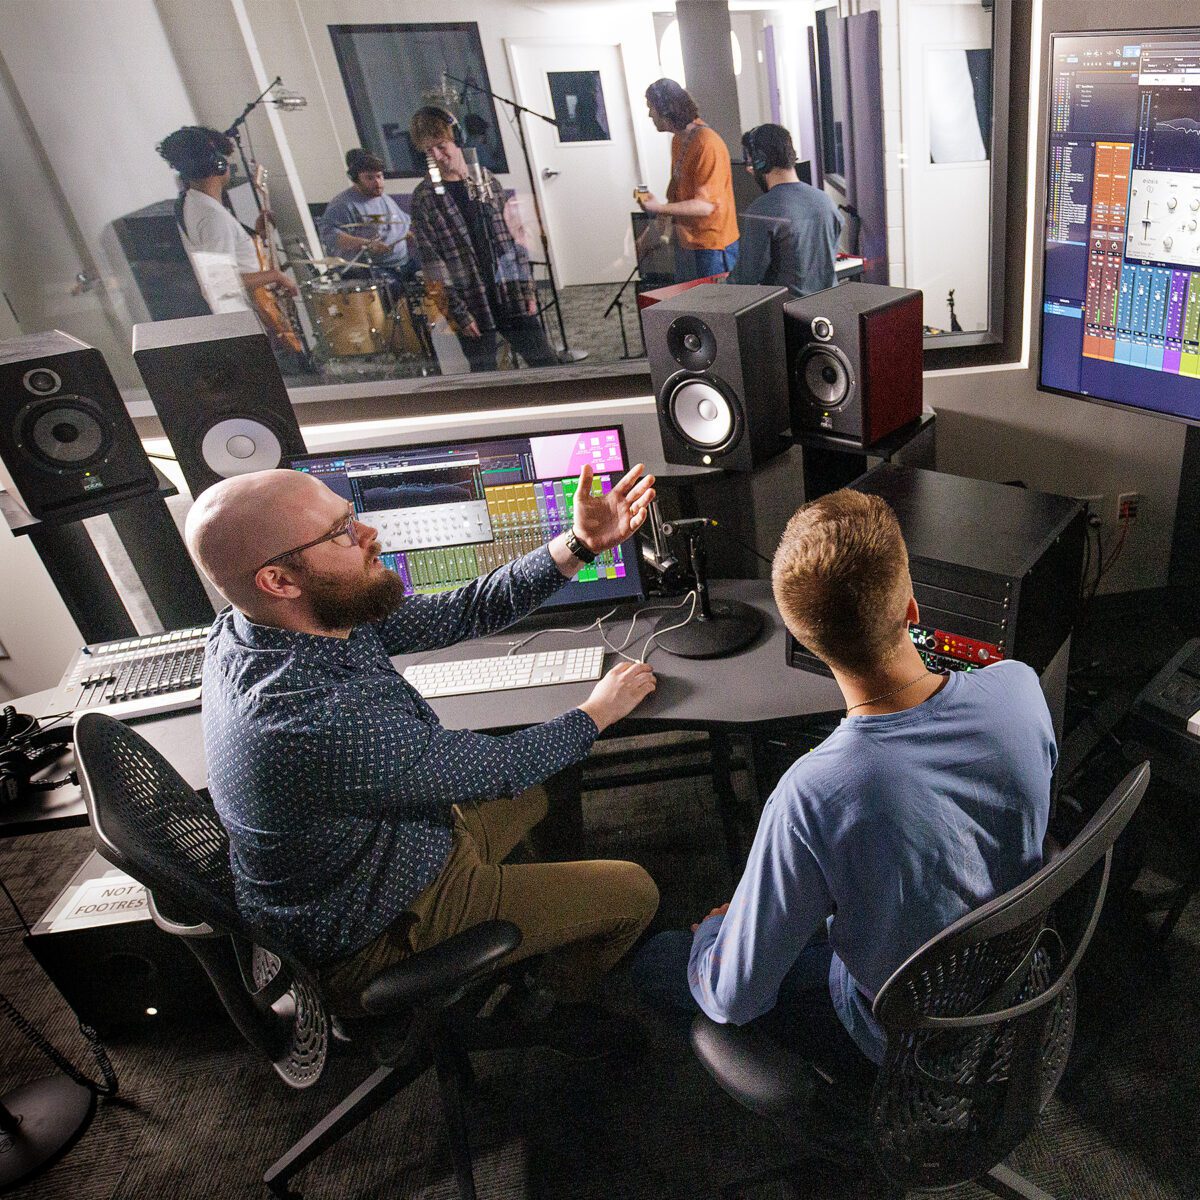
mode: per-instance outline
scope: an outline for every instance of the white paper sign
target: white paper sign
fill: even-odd
[[[88,880],[80,884],[49,928],[49,932],[60,932],[102,924],[122,923],[142,919],[148,915],[147,893],[144,886],[121,872],[115,870],[100,878]]]

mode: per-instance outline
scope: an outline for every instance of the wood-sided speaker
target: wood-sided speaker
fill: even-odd
[[[133,497],[156,493],[157,479],[101,352],[60,330],[11,338],[0,343],[0,483],[33,516],[44,521],[63,522],[103,513]]]
[[[289,456],[305,454],[306,448],[270,344],[255,315],[250,310],[135,325],[133,355],[193,498],[221,479],[255,471],[280,467]]]
[[[824,434],[867,448],[922,415],[923,303],[921,291],[862,283],[848,283],[804,297],[789,300],[784,309],[792,429],[795,434]]]
[[[668,463],[719,467],[732,471],[750,471],[790,447],[783,317],[787,289],[755,285],[704,284],[643,310],[642,317],[665,459]]]

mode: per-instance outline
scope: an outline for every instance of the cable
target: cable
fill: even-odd
[[[691,621],[695,613],[698,597],[697,593],[694,589],[690,594],[692,604],[687,618],[683,621],[676,624],[654,632],[644,645],[640,662],[645,663],[649,655],[651,644],[659,637],[668,632],[686,625]]]
[[[615,607],[588,625],[580,629],[575,629],[563,627],[550,627],[535,631],[519,641],[514,643],[508,643],[510,648],[506,651],[506,657],[512,655],[514,651],[546,633],[559,632],[578,634],[589,632],[593,628],[599,629],[603,637],[602,622],[615,614],[619,610]]]
[[[645,663],[645,658],[634,659],[623,652],[633,639],[634,632],[638,620],[643,614],[656,611],[674,611],[686,604],[692,599],[694,613],[694,591],[687,594],[678,604],[649,606],[640,608],[634,615],[625,639],[620,646],[614,646],[609,640],[602,627],[600,631],[602,639],[607,647],[627,662],[636,663]]]

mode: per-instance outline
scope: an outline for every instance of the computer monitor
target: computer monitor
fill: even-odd
[[[1200,423],[1200,29],[1177,29],[1054,35],[1051,43],[1047,181],[1039,388]]]
[[[594,490],[605,493],[627,470],[630,464],[620,425],[566,431],[312,454],[290,458],[289,467],[315,476],[351,504],[360,520],[377,528],[384,563],[404,580],[406,594],[441,592],[455,588],[546,543],[571,526],[578,475],[585,462],[592,465]],[[645,598],[636,534],[587,566],[542,607],[546,608],[614,603]]]

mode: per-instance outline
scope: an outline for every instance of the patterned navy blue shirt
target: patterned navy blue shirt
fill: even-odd
[[[382,623],[357,626],[347,640],[257,625],[235,609],[220,613],[208,638],[203,678],[203,721],[210,793],[230,839],[236,899],[253,928],[315,967],[347,957],[381,934],[439,874],[452,848],[451,804],[520,792],[586,756],[598,730],[581,709],[503,738],[444,729],[428,703],[397,673],[388,656],[442,647],[497,631],[534,609],[567,581],[543,547],[453,592],[411,597]]]

